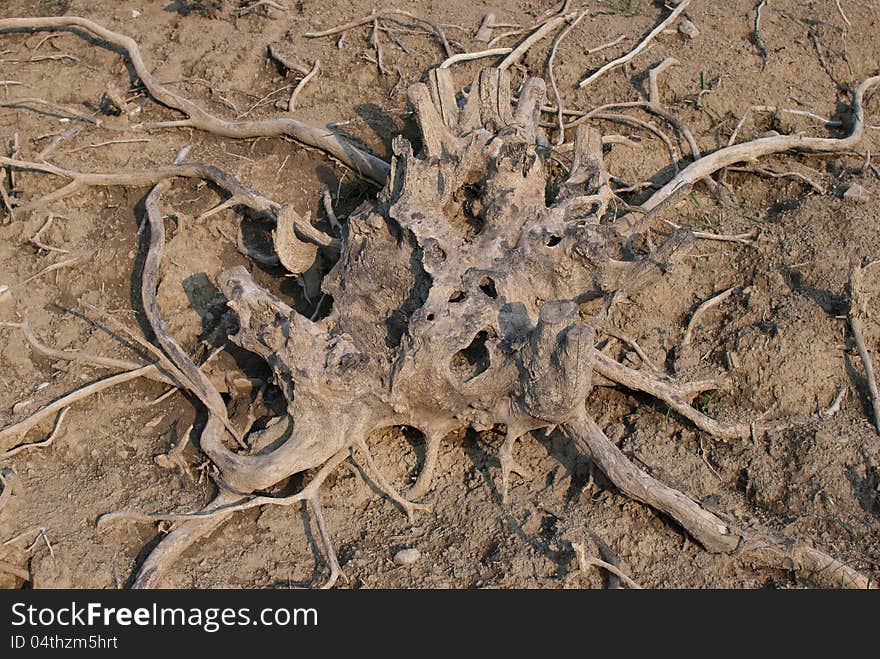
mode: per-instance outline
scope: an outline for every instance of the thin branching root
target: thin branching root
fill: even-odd
[[[552,51],[582,16],[567,13],[568,2],[533,28],[497,67],[479,70],[463,103],[458,102],[449,64],[458,60],[440,25],[398,10],[382,11],[308,37],[333,36],[361,26],[370,31],[378,66],[383,66],[378,37],[403,20],[428,26],[448,61],[406,91],[422,136],[417,148],[401,135],[394,139],[392,163],[386,164],[325,133],[318,134],[289,118],[246,123],[221,121],[155,82],[132,40],[81,18],[1,19],[0,30],[70,29],[90,33],[124,50],[153,98],[186,114],[186,125],[227,137],[286,134],[324,149],[384,186],[377,198],[360,205],[342,224],[327,193],[324,206],[336,236],[322,233],[288,207],[266,198],[209,164],[178,162],[144,172],[89,173],[3,156],[0,165],[15,171],[32,170],[68,180],[58,191],[16,206],[16,213],[46,206],[77,189],[103,185],[153,186],[144,201],[149,238],[139,294],[157,345],[141,342],[156,362],[144,364],[57,351],[42,344],[25,320],[20,326],[33,349],[52,358],[74,359],[118,372],[61,398],[0,433],[7,445],[49,417],[56,416],[55,438],[68,406],[84,396],[142,376],[186,390],[205,407],[207,419],[193,444],[206,455],[219,491],[214,500],[197,512],[113,512],[101,517],[99,527],[126,520],[138,523],[173,522],[174,526],[149,555],[133,580],[134,587],[156,587],[182,553],[237,512],[261,506],[307,504],[317,524],[330,572],[326,587],[343,575],[320,504],[320,489],[340,464],[355,458],[373,484],[412,519],[427,506],[442,440],[456,429],[502,429],[500,493],[506,503],[513,473],[530,478],[516,460],[517,440],[534,431],[559,431],[600,468],[620,492],[663,513],[707,551],[735,554],[748,563],[792,570],[822,585],[864,588],[872,584],[854,569],[800,541],[754,527],[742,529],[638,468],[592,418],[585,403],[596,385],[625,387],[655,397],[711,438],[749,440],[771,429],[757,420],[725,421],[711,418],[690,404],[699,393],[722,386],[716,379],[690,383],[671,380],[639,349],[644,369],[623,366],[596,347],[607,336],[639,346],[609,325],[616,301],[650,287],[687,256],[698,235],[669,221],[674,230],[639,258],[632,253],[632,240],[676,194],[702,180],[715,189],[714,172],[787,150],[842,151],[854,148],[864,131],[863,99],[880,77],[868,78],[853,93],[851,133],[838,139],[777,134],[702,154],[689,130],[662,106],[656,78],[675,61],[667,59],[650,72],[650,100],[634,104],[668,122],[690,145],[692,160],[647,199],[621,217],[603,157],[603,135],[584,120],[565,126],[557,89],[556,130],[574,129],[570,169],[551,200],[547,195],[548,163],[554,153],[541,125],[546,91],[543,79],[525,78],[514,104],[510,68],[530,45],[559,29]],[[243,265],[220,272],[215,281],[239,323],[230,341],[265,360],[288,405],[283,420],[256,433],[235,424],[216,385],[178,344],[162,316],[157,297],[165,240],[163,216],[170,211],[163,197],[174,177],[204,178],[229,193],[228,199],[202,216],[236,205],[274,219],[275,262],[299,277],[310,271],[319,252],[335,264],[312,291],[334,302],[325,317],[303,315],[259,285]],[[419,476],[408,492],[399,493],[374,460],[366,440],[375,430],[399,425],[422,431],[426,449]],[[689,4],[685,0],[634,49],[582,80],[581,87],[635,56]],[[580,567],[599,566],[634,588],[639,586],[610,561],[591,558],[577,545]],[[683,341],[688,343],[704,313],[735,290],[730,289],[696,309]],[[306,483],[294,494],[272,494],[297,473]],[[162,463],[187,470],[176,448]],[[853,277],[854,318],[859,310],[857,277]],[[746,244],[753,238],[744,234],[725,238]]]

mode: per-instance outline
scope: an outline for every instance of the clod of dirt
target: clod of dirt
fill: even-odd
[[[688,39],[693,39],[699,36],[699,30],[693,22],[687,19],[683,19],[677,26],[678,33]]]

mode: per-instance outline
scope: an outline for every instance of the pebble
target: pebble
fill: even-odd
[[[699,30],[693,22],[687,19],[683,19],[678,25],[678,32],[686,38],[691,39],[696,38],[699,34]]]
[[[870,192],[862,186],[858,184],[851,184],[843,193],[843,198],[850,201],[859,202],[867,201],[870,197]]]
[[[405,548],[407,549],[402,549],[395,553],[393,560],[400,565],[411,565],[417,562],[421,557],[421,552],[415,548]]]
[[[162,413],[154,417],[143,425],[147,428],[152,428],[156,426],[164,419],[165,415],[166,414]]]

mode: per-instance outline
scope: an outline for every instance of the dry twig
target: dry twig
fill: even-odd
[[[690,0],[682,0],[669,16],[658,24],[639,44],[626,54],[612,61],[607,63],[595,72],[579,82],[576,87],[582,88],[593,82],[610,70],[628,62],[642,52],[656,36],[665,30],[667,26],[673,22],[687,7],[690,3]]]
[[[688,323],[682,342],[682,346],[690,344],[694,329],[701,316],[709,309],[719,304],[729,297],[737,288],[737,286],[733,286],[705,301],[695,310]]]
[[[498,66],[498,69],[504,70],[520,60],[527,50],[564,22],[568,20],[568,16],[563,15],[552,18],[541,24],[525,39],[516,46]]]
[[[700,158],[678,173],[639,207],[640,218],[635,218],[631,212],[619,218],[613,224],[622,235],[630,235],[642,227],[651,211],[703,178],[735,163],[753,161],[770,154],[788,150],[819,152],[838,152],[851,150],[863,137],[865,127],[863,103],[865,94],[880,82],[880,74],[864,80],[854,91],[852,104],[853,128],[848,136],[840,138],[809,137],[802,134],[769,136],[722,148]]]
[[[84,386],[56,400],[19,422],[0,430],[0,440],[8,438],[21,436],[45,418],[69,406],[75,402],[121,383],[153,374],[156,369],[155,365],[148,365],[111,376]]]
[[[560,31],[554,39],[551,46],[546,65],[548,76],[557,106],[557,123],[558,125],[557,146],[562,144],[565,140],[562,106],[561,98],[553,70],[553,64],[559,45],[564,39],[581,21],[587,15],[588,11],[583,11],[575,16],[571,17],[567,26]]]
[[[466,61],[470,61],[483,58],[510,54],[513,49],[508,47],[500,47],[498,48],[491,48],[486,50],[473,52],[455,54],[442,62],[438,67],[440,69],[446,69],[458,63]]]
[[[692,230],[694,237],[698,239],[710,240],[722,242],[729,242],[747,245],[753,245],[758,237],[758,230],[741,234],[717,234],[708,232]],[[664,223],[675,229],[680,229],[682,226],[671,221],[663,219]]]
[[[837,394],[827,409],[818,409],[817,415],[819,418],[824,420],[832,417],[840,411],[842,402],[844,399],[847,391],[846,387],[842,387]],[[817,395],[817,403],[818,401],[818,393]]]
[[[70,408],[65,406],[58,415],[53,429],[50,435],[44,440],[36,442],[22,444],[0,454],[0,459],[8,459],[22,452],[35,448],[41,448],[50,446],[54,441],[59,433],[65,416]]]
[[[6,295],[32,281],[48,273],[76,264],[80,260],[79,257],[74,257],[47,266],[36,273],[30,276],[18,283],[7,287],[0,290],[0,301]]]
[[[576,554],[581,571],[585,573],[590,566],[598,567],[604,569],[617,577],[631,589],[642,589],[642,586],[621,571],[617,566],[595,557],[586,554],[586,550],[583,543],[575,542],[570,543]]]
[[[752,31],[750,35],[751,41],[755,46],[762,61],[762,69],[766,68],[769,58],[767,49],[762,39],[760,32],[761,11],[768,4],[769,0],[757,0],[755,7],[755,17]]]
[[[288,112],[294,112],[296,99],[301,92],[308,83],[320,70],[320,60],[316,59],[310,71],[301,79],[292,92],[288,102]]]
[[[637,341],[624,333],[612,328],[605,330],[605,333],[614,338],[631,347],[642,361],[648,368],[656,373],[662,372],[653,362],[640,346]]]
[[[850,21],[845,14],[841,4],[840,0],[835,0],[835,4],[838,11],[845,22],[848,26],[852,25]]]
[[[34,236],[28,241],[32,244],[40,249],[62,253],[68,253],[69,250],[52,246],[42,242],[42,235],[48,230],[52,223],[55,216],[51,214],[49,214],[44,223]]]
[[[303,36],[307,38],[318,38],[342,33],[351,29],[383,20],[393,20],[397,17],[402,17],[426,24],[431,27],[444,50],[445,57],[450,57],[454,55],[442,27],[431,19],[419,16],[404,10],[388,9],[386,10],[375,10],[365,17],[322,31],[305,33]]]
[[[865,298],[862,289],[862,278],[864,267],[854,263],[851,268],[849,283],[850,302],[849,321],[853,336],[861,359],[865,369],[865,375],[874,416],[874,425],[880,434],[880,395],[877,384],[872,360],[865,344],[863,318],[867,315]]]

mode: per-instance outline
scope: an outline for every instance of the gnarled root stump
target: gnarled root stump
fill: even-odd
[[[402,136],[395,139],[390,179],[377,200],[365,203],[351,216],[341,241],[332,245],[339,259],[320,287],[334,301],[329,315],[313,322],[259,286],[242,266],[220,273],[217,283],[241,322],[233,342],[265,359],[289,402],[290,430],[263,449],[249,453],[232,451],[224,409],[209,403],[220,398],[164,330],[152,290],[145,284],[144,302],[161,343],[183,380],[210,409],[200,446],[220,470],[218,481],[228,492],[199,514],[161,517],[182,520],[182,525],[157,547],[137,585],[155,585],[161,566],[179,554],[184,543],[209,531],[233,511],[269,503],[312,502],[321,521],[316,492],[323,478],[355,448],[364,454],[371,478],[410,515],[419,507],[394,490],[376,469],[364,439],[375,428],[405,424],[422,430],[428,443],[423,471],[409,495],[415,499],[429,491],[439,442],[459,426],[483,430],[503,424],[508,434],[501,451],[503,498],[511,471],[523,471],[514,461],[515,440],[530,431],[560,426],[624,493],[668,515],[710,552],[743,552],[771,563],[809,572],[825,584],[867,587],[866,578],[806,545],[748,537],[680,492],[663,485],[634,466],[587,415],[584,403],[592,388],[594,374],[663,398],[703,429],[719,436],[749,436],[749,425],[724,425],[700,414],[686,403],[700,388],[660,381],[615,364],[593,347],[615,295],[647,287],[686,254],[695,237],[687,230],[677,230],[645,260],[627,260],[626,237],[602,218],[612,195],[602,158],[601,135],[582,125],[577,130],[572,170],[549,205],[545,197],[547,148],[537,117],[545,93],[543,80],[527,79],[513,108],[507,72],[488,68],[478,74],[462,107],[457,103],[448,71],[440,69],[408,91],[423,137],[418,153]],[[280,220],[275,240],[281,262],[305,272],[317,251],[290,237],[297,222]],[[254,495],[294,474],[324,466],[302,493],[282,499]],[[339,573],[326,532],[320,523],[335,575]],[[598,312],[587,312],[589,301],[605,298]]]

